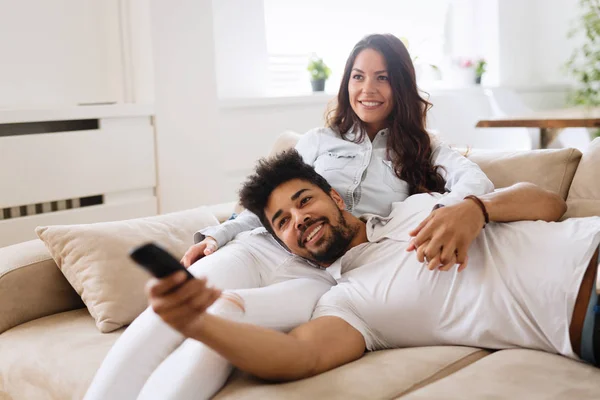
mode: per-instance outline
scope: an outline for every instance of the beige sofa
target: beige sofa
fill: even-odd
[[[460,399],[471,398],[518,399],[600,399],[600,369],[556,355],[521,349],[495,351],[464,347],[428,347],[391,350],[371,353],[352,363],[306,380],[280,384],[269,384],[237,371],[216,398],[221,399],[299,399],[312,398],[335,399]],[[39,239],[0,249],[0,400],[15,399],[81,399],[106,353],[125,328],[109,333],[100,333],[82,301],[61,272]],[[574,149],[549,150],[515,153],[484,151],[473,151],[466,155],[479,164],[499,188],[519,181],[529,181],[556,192],[568,201],[569,209],[565,217],[577,217],[600,214],[600,139],[596,139],[585,155]],[[233,203],[212,208],[222,222],[232,210]],[[298,138],[295,134],[284,134],[278,140],[276,148],[289,146]]]

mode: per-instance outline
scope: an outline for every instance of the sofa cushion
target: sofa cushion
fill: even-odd
[[[267,383],[243,373],[236,372],[225,387],[214,398],[215,400],[236,399],[351,399],[390,399],[444,377],[486,356],[488,352],[483,350],[464,347],[425,347],[388,350],[369,353],[359,360],[319,375],[299,381],[277,384]]]
[[[573,217],[600,216],[600,138],[596,138],[590,145],[587,151],[584,153],[578,168],[576,172],[570,189],[568,195],[567,201],[568,209],[564,217]]]
[[[34,240],[0,248],[0,333],[15,326],[34,319],[60,312],[84,307],[81,299],[61,273],[41,240]]]
[[[204,207],[194,209],[152,217],[119,221],[80,225],[61,225],[37,228],[36,232],[45,244],[56,263],[72,286],[81,297],[101,332],[109,332],[129,323],[147,307],[147,302],[144,292],[144,286],[150,275],[133,263],[128,257],[128,253],[133,247],[149,241],[157,242],[179,259],[193,242],[193,235],[195,231],[206,226],[219,224],[216,218]]]
[[[82,399],[96,371],[110,348],[122,332],[122,329],[105,335],[98,331],[88,311],[84,308],[38,319],[18,326],[0,335],[0,399]]]
[[[568,149],[555,149],[524,151],[513,151],[473,150],[466,156],[472,161],[478,164],[483,171],[494,184],[496,188],[508,187],[518,182],[531,182],[542,188],[558,194],[565,200],[582,155],[578,149]]]
[[[423,399],[463,399],[467,398],[478,399],[574,399],[583,400],[600,398],[600,369],[595,367],[560,356],[532,350],[515,349],[499,351],[482,359],[447,377],[402,397],[402,400]]]

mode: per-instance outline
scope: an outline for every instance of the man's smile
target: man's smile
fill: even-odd
[[[323,236],[324,232],[324,227],[326,222],[324,218],[314,222],[307,227],[301,235],[298,243],[300,247],[306,247],[306,245],[315,243]]]

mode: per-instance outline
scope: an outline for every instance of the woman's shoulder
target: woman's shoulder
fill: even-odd
[[[439,131],[431,129],[427,129],[427,132],[429,136],[431,145],[432,151],[438,150],[440,147],[444,145],[444,143],[439,137]]]
[[[339,137],[339,134],[337,133],[332,129],[328,127],[318,127],[310,130],[305,133],[305,135],[321,136],[338,137]]]

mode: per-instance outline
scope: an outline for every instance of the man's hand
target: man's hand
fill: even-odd
[[[485,224],[485,220],[480,208],[472,200],[466,200],[456,205],[436,209],[424,220],[420,223],[418,227],[408,234],[414,238],[408,246],[407,251],[417,250],[417,257],[420,262],[427,261],[429,270],[437,268],[445,272],[457,263],[459,272],[466,268],[468,262],[467,251],[473,241],[480,232]]]
[[[186,252],[180,261],[181,264],[188,268],[194,263],[202,257],[210,255],[218,249],[218,245],[215,239],[209,236],[208,235],[205,239],[198,243],[191,246]]]
[[[216,301],[221,296],[221,291],[217,289],[206,287],[206,279],[191,279],[186,281],[186,274],[182,272],[178,272],[161,279],[151,279],[146,286],[146,293],[151,307],[166,323],[186,336],[191,336],[196,332],[202,321],[206,309]]]

